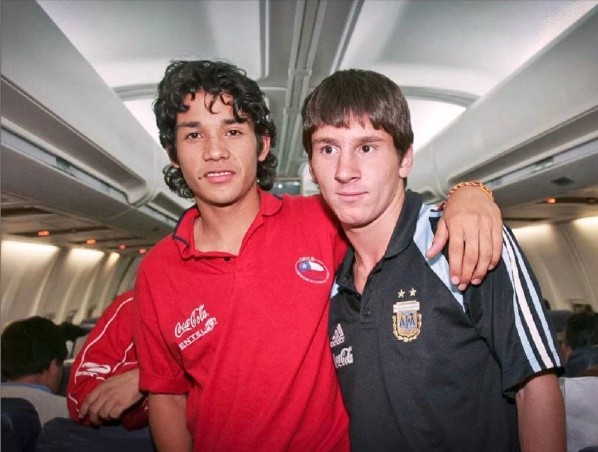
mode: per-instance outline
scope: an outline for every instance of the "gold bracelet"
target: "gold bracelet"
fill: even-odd
[[[459,189],[463,187],[475,187],[480,189],[494,202],[494,198],[492,190],[490,189],[480,181],[467,181],[465,182],[461,182],[453,186],[448,193],[447,198],[448,199]]]

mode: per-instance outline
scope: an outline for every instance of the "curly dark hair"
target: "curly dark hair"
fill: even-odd
[[[222,93],[232,96],[232,108],[235,119],[240,122],[251,121],[259,144],[257,152],[261,151],[263,136],[270,137],[270,147],[274,147],[276,143],[276,128],[270,117],[270,112],[265,103],[265,96],[256,82],[248,78],[245,71],[231,64],[209,60],[193,61],[172,61],[166,69],[165,74],[158,86],[158,94],[153,106],[159,133],[160,142],[173,162],[178,162],[175,140],[176,113],[189,111],[183,102],[186,95],[202,91],[214,96],[208,108],[211,108],[219,97],[223,102]],[[193,194],[183,177],[181,169],[171,164],[163,169],[164,179],[169,188],[180,196],[186,198],[193,198]],[[272,188],[276,175],[277,157],[270,151],[264,161],[257,163],[257,175],[258,185],[266,191]]]

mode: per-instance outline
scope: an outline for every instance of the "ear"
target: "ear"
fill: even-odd
[[[263,161],[265,160],[270,151],[270,145],[271,141],[270,136],[266,135],[261,136],[262,144],[262,148],[258,155],[258,161],[262,162]]]
[[[400,177],[406,179],[409,174],[412,168],[413,164],[413,149],[411,145],[401,160],[399,173]]]
[[[571,347],[566,344],[563,343],[561,346],[562,357],[564,362],[566,363],[568,360],[573,351]]]
[[[42,375],[45,380],[45,384],[53,393],[57,393],[59,391],[60,387],[63,368],[61,362],[60,364],[56,358],[51,361],[49,368],[44,371]]]
[[[172,165],[176,168],[180,168],[180,164],[176,161],[176,151],[174,148],[170,149],[167,149],[165,148],[166,151],[170,161]]]

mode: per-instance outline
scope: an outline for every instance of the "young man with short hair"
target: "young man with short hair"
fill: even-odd
[[[387,77],[368,70],[339,71],[324,80],[307,98],[302,111],[304,126],[303,142],[309,157],[311,172],[324,198],[338,218],[351,245],[337,275],[338,290],[330,305],[329,337],[346,407],[349,413],[351,446],[353,450],[424,451],[438,450],[465,451],[564,451],[564,410],[555,372],[560,363],[553,331],[548,327],[538,285],[511,232],[505,227],[502,260],[481,284],[460,292],[451,284],[445,255],[431,259],[424,257],[440,215],[433,207],[423,205],[421,195],[405,189],[405,182],[413,163],[413,137],[408,106],[398,86]]]
[[[149,391],[149,418],[153,436],[158,450],[348,450],[348,423],[327,342],[328,297],[336,268],[347,247],[320,197],[277,197],[263,191],[271,188],[275,176],[276,158],[270,151],[277,135],[261,90],[243,71],[229,64],[209,61],[175,61],[168,67],[159,87],[154,107],[162,145],[166,149],[173,164],[164,171],[167,184],[181,195],[195,200],[197,204],[183,214],[173,234],[159,242],[144,259],[138,271],[135,294],[139,312],[132,326],[140,364],[140,389]],[[453,219],[453,230],[466,237],[465,254],[480,249],[482,273],[493,260],[491,226],[482,229],[478,240],[478,227],[465,227],[467,213]],[[461,199],[461,207],[486,224],[498,223],[494,205],[473,189],[471,204]],[[479,217],[474,214],[490,206],[490,214]],[[465,261],[471,275],[476,265]]]

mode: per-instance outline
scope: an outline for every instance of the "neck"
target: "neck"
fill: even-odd
[[[8,383],[25,384],[31,384],[42,385],[48,387],[44,378],[43,379],[43,374],[35,374],[33,375],[28,375],[17,378],[11,380],[7,380]]]
[[[195,221],[194,229],[195,247],[201,251],[219,251],[237,255],[239,251],[244,237],[259,211],[260,205],[259,194],[256,186],[242,201],[225,206],[206,205],[197,199],[197,204],[201,214]]]
[[[380,216],[370,223],[364,226],[354,227],[343,225],[343,229],[355,252],[354,275],[355,286],[359,293],[362,293],[368,276],[377,263],[383,258],[385,254],[399,218],[402,207],[404,203],[405,194],[403,191],[397,198]]]

